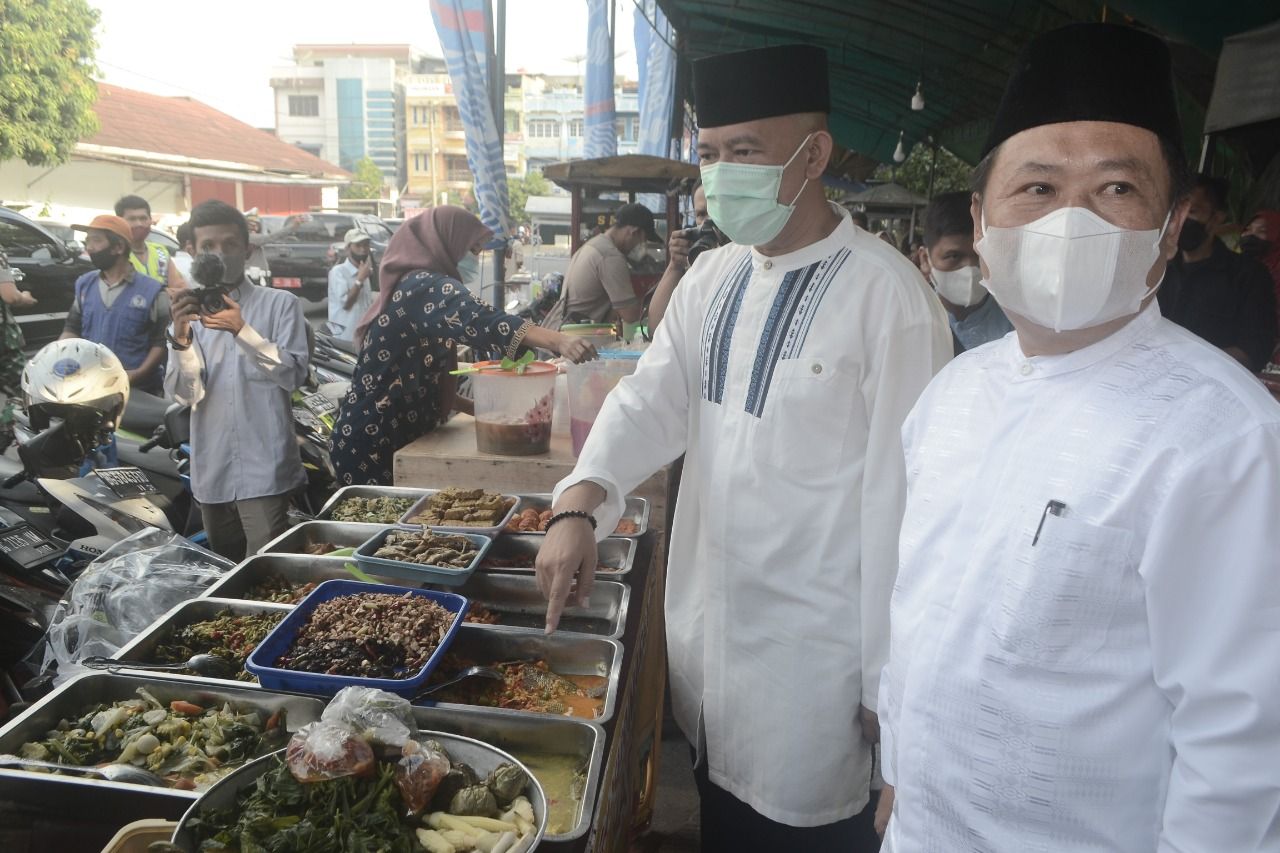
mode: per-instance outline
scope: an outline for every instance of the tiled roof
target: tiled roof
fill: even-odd
[[[94,107],[101,126],[97,133],[84,141],[89,144],[201,159],[238,163],[269,170],[344,177],[350,176],[348,172],[268,133],[253,127],[192,98],[160,96],[98,82],[98,99]]]

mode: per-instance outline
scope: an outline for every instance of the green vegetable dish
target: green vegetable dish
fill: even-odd
[[[370,498],[350,497],[343,500],[335,506],[330,514],[330,518],[335,521],[365,523],[393,524],[417,502],[415,498],[402,498],[386,497]]]
[[[82,767],[121,762],[144,768],[162,777],[171,787],[201,790],[246,761],[279,748],[284,744],[283,711],[270,716],[258,710],[238,710],[229,704],[207,707],[178,699],[165,706],[144,688],[137,689],[139,698],[92,706],[77,720],[63,720],[41,740],[22,744],[18,755],[23,758]]]

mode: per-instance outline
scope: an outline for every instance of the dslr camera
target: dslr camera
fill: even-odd
[[[730,242],[727,238],[715,225],[711,218],[707,218],[700,227],[686,229],[682,232],[683,236],[692,241],[688,254],[688,259],[690,266],[702,252],[722,246]]]
[[[196,256],[193,261],[191,271],[192,277],[200,287],[192,289],[198,300],[199,311],[203,315],[216,314],[227,307],[224,296],[231,288],[221,282],[225,274],[225,267],[219,255],[209,253],[203,253]]]

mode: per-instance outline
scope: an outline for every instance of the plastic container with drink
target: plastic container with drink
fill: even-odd
[[[641,354],[637,351],[617,350],[604,350],[599,353],[599,359],[580,364],[568,365],[568,376],[570,431],[573,452],[575,456],[579,455],[605,399],[622,378],[634,372]]]
[[[514,369],[503,370],[499,361],[478,362],[472,377],[477,444],[479,452],[516,456],[535,455],[549,452],[552,429],[556,367],[543,361],[526,364],[521,373]]]

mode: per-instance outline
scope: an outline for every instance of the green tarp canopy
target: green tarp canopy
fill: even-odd
[[[1016,54],[1036,34],[1075,21],[1107,20],[1145,26],[1170,40],[1173,50],[1189,157],[1195,162],[1217,61],[1224,38],[1280,19],[1278,0],[1241,0],[1211,4],[1201,0],[1128,0],[1112,4],[1066,0],[1035,2],[1028,0],[955,0],[946,3],[915,0],[658,0],[678,32],[677,47],[683,61],[721,52],[796,42],[819,44],[827,48],[832,78],[832,132],[841,146],[888,163],[902,131],[906,147],[931,138],[971,164],[975,162]],[[919,81],[926,109],[913,112],[910,101]],[[683,95],[690,99],[687,73],[683,73]]]

